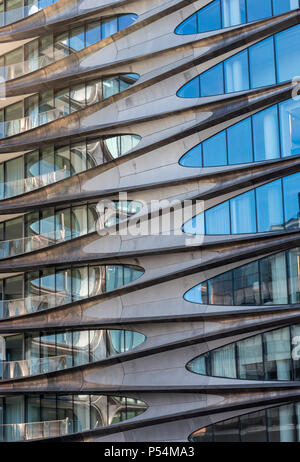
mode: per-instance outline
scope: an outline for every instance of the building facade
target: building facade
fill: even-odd
[[[300,162],[300,5],[298,0],[66,0],[2,0],[0,8],[0,277],[0,441],[96,441],[109,442],[300,441],[300,435]]]

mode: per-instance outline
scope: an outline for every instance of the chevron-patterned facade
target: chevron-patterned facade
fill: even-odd
[[[13,14],[8,1],[2,4],[0,35],[0,70],[2,79],[0,107],[0,218],[1,321],[0,441],[38,440],[99,442],[234,441],[300,441],[299,361],[295,352],[300,321],[300,105],[297,96],[300,61],[298,54],[300,13],[298,1],[255,0],[256,16],[252,14],[251,1],[219,0],[61,0],[30,6],[24,3]],[[173,204],[192,203],[194,212],[178,224],[175,219],[157,234],[142,235],[111,232],[115,223],[102,222],[97,204],[104,200],[114,204],[120,231],[138,220],[154,220]],[[154,218],[147,215],[150,201],[160,201]]]

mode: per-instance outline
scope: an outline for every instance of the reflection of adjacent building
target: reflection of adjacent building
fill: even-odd
[[[65,435],[69,433],[81,432],[115,424],[137,416],[147,410],[147,405],[138,399],[118,396],[90,394],[92,395],[52,394],[46,395],[31,394],[23,396],[19,395],[11,397],[0,397],[0,441],[18,441],[59,436]]]

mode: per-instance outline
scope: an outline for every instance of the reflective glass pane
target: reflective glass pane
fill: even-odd
[[[96,21],[86,25],[86,46],[89,46],[101,40],[101,30],[100,21]]]
[[[248,118],[232,126],[227,129],[228,156],[228,164],[237,164],[251,162],[253,161],[252,134],[251,120],[252,119]]]
[[[219,234],[230,234],[230,227],[229,206],[229,202],[227,201],[206,211],[205,214],[205,222],[206,234],[218,235]]]
[[[255,200],[255,196],[254,191],[250,191],[230,200],[231,229],[231,234],[250,233],[256,233],[256,221]]]
[[[90,362],[89,361],[89,332],[85,330],[86,331],[73,331],[73,357],[74,365],[76,365],[74,366]]]
[[[221,27],[220,1],[221,0],[216,0],[212,2],[212,3],[198,11],[198,32],[207,32],[205,31],[220,29]]]
[[[246,22],[245,0],[222,0],[221,4],[222,8],[222,27],[229,27],[244,23]]]
[[[219,65],[215,66],[207,71],[200,75],[200,88],[202,97],[214,95],[223,94],[224,92],[224,84],[223,69],[223,65],[221,62]]]
[[[206,140],[202,143],[203,155],[203,166],[206,167],[224,165],[228,164],[227,163],[226,137],[226,133],[227,132],[223,131]]]
[[[83,26],[72,29],[70,32],[70,42],[69,40],[70,46],[70,51],[73,52],[79,51],[85,47],[84,34],[84,26]]]
[[[238,418],[227,419],[226,421],[215,424],[214,429],[214,441],[217,442],[238,442],[240,441],[238,421]]]
[[[79,300],[88,297],[89,291],[88,271],[88,267],[84,266],[86,267],[82,267],[74,268],[72,270],[72,294],[73,300]]]
[[[194,14],[188,18],[177,27],[175,31],[177,34],[181,34],[185,35],[189,34],[193,34],[197,33],[197,13]]]
[[[235,349],[235,345],[231,344],[215,350],[211,352],[211,360],[212,374],[213,376],[222,377],[237,378],[236,365]]]
[[[180,160],[179,164],[185,167],[202,167],[202,144],[199,144],[193,148],[186,153]]]
[[[244,90],[249,89],[249,78],[248,59],[248,55],[247,50],[245,50],[230,58],[224,62],[225,89],[226,93],[236,92]]]
[[[283,228],[283,212],[282,189],[282,184],[281,180],[278,180],[262,186],[256,189],[257,209],[258,232],[262,232],[279,230]]]
[[[264,375],[263,352],[262,339],[262,335],[257,335],[241,341],[237,342],[238,361],[239,375],[239,379],[250,380],[264,380],[265,376]]]
[[[286,260],[285,253],[281,253],[279,254],[262,259],[259,263],[260,269],[261,292],[262,300],[263,305],[283,304],[288,304],[287,287]]]
[[[266,442],[267,440],[266,418],[265,411],[264,410],[246,415],[240,417],[241,435],[241,442]]]
[[[300,154],[300,101],[289,100],[279,104],[280,127],[281,133],[281,144],[282,156],[285,157]]]
[[[112,18],[114,19],[103,20],[102,23],[101,27],[102,31],[102,39],[103,39],[117,32],[118,29],[117,18]]]
[[[285,328],[281,329],[278,329],[274,331],[263,334],[265,345],[265,354],[266,380],[291,380],[291,345],[290,332],[289,328]]]
[[[296,9],[299,7],[299,0],[273,0],[273,7],[274,15],[278,15],[287,12],[291,10]]]
[[[300,51],[298,45],[300,38],[300,26],[298,25],[279,33],[275,35],[276,58],[277,72],[279,82],[283,82],[292,79],[300,74]]]
[[[291,300],[291,303],[300,303],[300,249],[293,249],[288,252],[288,267],[289,273],[288,271],[289,285],[289,292]]]
[[[271,85],[276,83],[275,65],[274,46],[274,41],[273,36],[267,39],[250,47],[249,49],[250,71],[250,76],[251,88],[255,88],[263,86]],[[265,2],[258,1],[262,4]]]
[[[234,303],[236,305],[259,305],[260,303],[259,279],[258,262],[254,262],[247,265],[242,266],[233,270]]]
[[[249,22],[261,19],[272,16],[272,7],[271,0],[246,0],[247,8],[247,18],[248,22]]]
[[[205,282],[203,283],[198,285],[194,287],[187,292],[186,292],[184,296],[185,300],[192,302],[204,304],[207,304],[208,302],[207,283]]]
[[[280,156],[279,136],[278,117],[278,111],[277,106],[273,106],[252,116],[253,126],[254,160],[257,161],[262,161],[281,157]]]
[[[208,281],[209,304],[220,305],[233,305],[233,275],[232,271],[230,271],[213,278]]]
[[[285,218],[284,220],[286,229],[298,228],[300,224],[299,219],[300,221],[300,173],[297,173],[284,178],[283,179],[283,186]]]
[[[177,95],[179,97],[187,98],[198,97],[200,96],[200,81],[199,77],[197,77],[188,82],[178,90]]]

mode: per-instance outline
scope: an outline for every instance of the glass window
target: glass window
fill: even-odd
[[[284,204],[285,216],[285,227],[288,229],[292,228],[299,227],[300,211],[300,173],[296,173],[282,179],[283,183]]]
[[[86,104],[87,106],[98,103],[102,100],[102,83],[99,79],[94,81],[88,82],[86,86]],[[112,93],[110,94],[114,94],[119,92],[119,88],[117,80],[115,77],[114,82],[116,81],[117,86],[116,87],[111,89]],[[103,98],[105,98],[104,93],[103,94]],[[105,86],[106,90],[108,89]]]
[[[86,24],[86,46],[89,46],[101,40],[101,28],[99,20],[94,22]]]
[[[241,442],[266,442],[267,440],[266,415],[264,410],[258,412],[247,414],[240,417],[241,437]]]
[[[248,58],[248,54],[247,50],[245,50],[228,59],[224,63],[225,87],[225,93],[236,92],[249,89],[249,79]]]
[[[70,101],[70,113],[72,113],[82,109],[86,106],[86,90],[84,85],[80,84],[75,86],[71,86],[69,95]]]
[[[259,305],[260,303],[259,279],[258,262],[254,262],[247,265],[237,268],[233,270],[234,303],[236,305]]]
[[[23,163],[23,157],[21,156],[14,159],[10,160],[5,163],[5,177],[6,181],[5,186],[5,197],[9,197],[21,194],[23,193],[24,184],[23,180],[24,176]]]
[[[58,175],[57,179],[67,178],[66,177],[70,176],[70,150],[69,146],[65,146],[60,148],[56,149],[55,154],[55,169],[58,173],[59,171],[59,177]]]
[[[224,377],[237,378],[236,366],[235,351],[235,345],[231,344],[221,348],[219,348],[211,352],[211,357],[212,375],[218,377]]]
[[[70,35],[70,51],[73,52],[79,51],[85,47],[84,34],[84,26],[80,26],[71,30]]]
[[[250,380],[265,380],[263,358],[263,354],[262,335],[257,335],[238,342],[237,343],[238,364],[239,370],[239,379]]]
[[[135,22],[138,16],[134,14],[125,14],[127,15],[122,15],[118,17],[118,30],[120,30],[120,31],[128,27]]]
[[[270,108],[264,110],[252,116],[253,123],[253,127],[254,161],[261,161],[268,160],[280,157],[279,137],[278,122],[278,110],[277,105]]]
[[[65,209],[56,211],[55,216],[55,237],[58,241],[67,240],[74,236],[72,235],[71,234],[72,227],[71,220],[71,214],[70,208]]]
[[[212,2],[212,3],[198,11],[198,32],[206,32],[206,31],[219,29],[221,28],[220,5],[220,0],[216,0]]]
[[[206,211],[205,218],[206,234],[218,235],[219,234],[230,234],[230,229],[229,206],[229,202],[227,201]]]
[[[258,232],[262,232],[273,231],[283,228],[283,212],[282,189],[282,184],[281,180],[278,180],[262,186],[256,189],[257,207]]]
[[[179,97],[187,98],[200,97],[200,81],[199,77],[196,77],[188,82],[178,90],[177,95]]]
[[[70,97],[69,90],[70,89],[66,88],[55,93],[55,106],[57,114],[59,114],[59,118],[69,114],[70,112]]]
[[[75,366],[87,363],[89,362],[89,331],[73,331],[73,350],[74,364]]]
[[[95,296],[101,294],[105,292],[105,267],[103,266],[90,266],[89,269],[89,295],[90,297]]]
[[[73,144],[71,147],[71,172],[72,174],[76,174],[80,172],[85,171],[87,167],[87,158],[86,147],[86,143],[84,142],[85,143],[81,143]]]
[[[295,426],[293,416],[294,412],[292,403],[291,405],[281,406],[276,408],[268,409],[267,412],[268,420],[269,442],[291,442],[296,441],[296,437]]]
[[[241,24],[246,22],[245,0],[222,0],[221,4],[222,8],[222,17],[223,27],[229,27]]]
[[[75,300],[79,300],[88,297],[89,291],[88,267],[84,266],[86,267],[82,267],[74,268],[72,270],[72,291],[73,299]]]
[[[196,303],[207,304],[208,302],[208,294],[207,283],[205,282],[203,283],[198,285],[194,287],[187,292],[186,292],[184,296],[185,300]]]
[[[228,151],[228,164],[237,164],[251,162],[253,161],[252,134],[251,120],[252,119],[248,118],[238,123],[227,129]]]
[[[275,35],[276,58],[277,72],[279,82],[282,82],[293,79],[294,77],[299,75],[299,49],[298,44],[300,40],[300,26],[298,25],[286,30],[281,32]]]
[[[111,19],[103,20],[102,23],[101,27],[102,31],[102,39],[112,35],[118,31],[118,29],[117,18],[113,18]]]
[[[90,336],[89,344],[90,346],[90,360],[93,361],[98,361],[104,359],[108,356],[107,347],[107,331],[98,329],[96,330],[90,330],[89,334]]]
[[[240,440],[238,425],[238,418],[227,419],[226,421],[215,424],[214,429],[215,430],[214,437],[214,441],[217,442],[239,442]]]
[[[191,219],[183,225],[183,229],[184,233],[195,234],[205,234],[204,219],[205,214],[204,213],[200,213]]]
[[[224,84],[223,67],[223,63],[217,65],[200,75],[200,83],[201,95],[202,97],[214,95],[223,94],[224,92]]]
[[[273,7],[274,15],[278,15],[289,11],[295,9],[297,9],[299,6],[299,1],[297,0],[273,0]]]
[[[190,150],[184,155],[182,157],[179,162],[181,166],[188,167],[202,167],[202,144],[200,143]]]
[[[120,287],[124,284],[124,278],[123,267],[121,266],[116,265],[106,266],[106,290],[107,292],[113,290],[114,290]]]
[[[265,345],[265,352],[266,356],[265,360],[266,368],[266,380],[291,380],[291,345],[290,332],[289,328],[284,328],[263,334]]]
[[[209,303],[216,305],[233,305],[233,275],[231,271],[225,273],[211,279],[208,282]]]
[[[272,7],[271,0],[246,0],[247,8],[247,18],[248,22],[249,22],[265,18],[272,16]]]
[[[287,287],[287,283],[286,260],[285,253],[281,253],[279,254],[262,259],[259,263],[260,269],[261,293],[262,299],[262,303],[265,305],[288,304]]]
[[[70,33],[66,32],[55,37],[54,42],[54,57],[55,61],[57,61],[64,58],[64,57],[69,55],[70,51],[69,44],[69,34]]]
[[[255,88],[270,85],[276,83],[275,63],[274,48],[274,41],[273,36],[254,45],[249,48],[250,74],[251,88]],[[261,4],[265,4],[261,0],[257,0]]]
[[[86,205],[84,206],[72,207],[72,238],[86,234],[87,234],[88,230],[87,229],[87,207]]]
[[[255,194],[253,190],[238,196],[230,200],[231,231],[232,234],[249,233],[253,233],[257,232],[256,225]]]
[[[291,300],[291,303],[300,303],[300,249],[293,249],[288,252],[288,265],[289,273],[288,271],[289,285],[289,292]]]
[[[299,101],[290,100],[280,103],[279,106],[280,128],[281,132],[281,144],[282,156],[285,157],[300,154],[300,105]]]
[[[197,13],[194,13],[193,15],[188,18],[183,22],[176,28],[175,33],[180,34],[186,35],[187,34],[194,34],[198,32],[197,21]]]
[[[223,165],[227,165],[227,160],[226,137],[226,133],[227,132],[223,131],[206,140],[202,143],[203,151],[203,166],[206,167]]]

